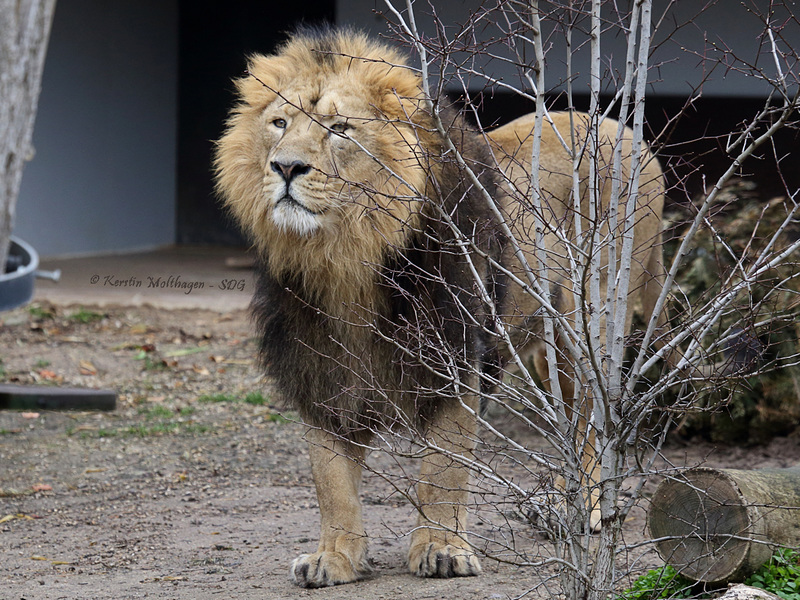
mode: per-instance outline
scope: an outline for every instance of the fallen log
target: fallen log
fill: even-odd
[[[703,468],[695,468],[660,483],[653,496],[648,514],[648,527],[661,558],[685,576],[702,582],[720,582],[741,580],[766,562],[778,546],[796,546],[800,541],[800,465],[785,469],[742,470]]]

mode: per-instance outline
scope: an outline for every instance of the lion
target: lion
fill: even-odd
[[[376,431],[404,427],[416,431],[433,451],[424,453],[417,485],[418,526],[410,533],[409,571],[423,578],[479,575],[481,564],[466,534],[470,471],[465,465],[474,451],[480,398],[507,359],[494,331],[500,314],[547,386],[548,382],[539,306],[513,281],[523,271],[501,222],[506,218],[530,262],[534,264],[530,217],[523,201],[529,195],[533,116],[522,117],[485,135],[469,128],[455,110],[441,109],[445,135],[429,109],[419,76],[401,51],[353,30],[300,30],[271,55],[250,56],[247,74],[235,82],[239,97],[216,148],[215,169],[218,190],[229,211],[251,239],[260,259],[252,308],[261,341],[260,350],[267,374],[309,427],[306,435],[321,517],[319,548],[292,561],[289,576],[301,587],[321,587],[356,581],[371,573],[359,494],[366,447]],[[660,221],[664,191],[660,167],[646,152],[635,231],[632,297],[651,311],[660,288]],[[545,127],[540,155],[543,201],[552,206],[554,220],[571,217],[572,161],[551,128]],[[553,293],[565,315],[574,313],[569,294]],[[568,131],[570,114],[552,114],[556,130]],[[616,123],[607,119],[600,132],[610,140],[616,136]],[[575,112],[577,128],[585,136],[587,119]],[[610,165],[611,150],[606,139],[601,162]],[[554,248],[560,243],[549,232],[543,239]]]

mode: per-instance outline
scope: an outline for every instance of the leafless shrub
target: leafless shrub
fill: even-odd
[[[758,56],[740,56],[711,32],[706,53],[695,52],[706,74],[689,96],[687,107],[701,94],[704,79],[722,69],[756,78],[766,86],[763,108],[724,139],[730,167],[690,202],[691,212],[678,230],[656,306],[644,317],[641,331],[623,334],[630,281],[625,279],[633,257],[631,226],[639,217],[634,202],[623,215],[601,208],[599,189],[608,182],[613,199],[626,193],[635,199],[646,150],[644,104],[652,72],[650,43],[656,26],[667,28],[673,2],[656,15],[649,0],[623,5],[607,2],[506,2],[480,8],[466,25],[452,26],[437,19],[434,6],[386,4],[395,35],[414,49],[434,115],[448,102],[445,90],[460,89],[467,109],[481,126],[474,88],[510,90],[535,104],[537,125],[531,162],[526,209],[539,216],[539,226],[553,222],[539,179],[539,145],[543,129],[552,128],[546,91],[559,86],[570,107],[576,86],[590,89],[590,141],[583,147],[576,146],[576,129],[558,130],[558,138],[574,159],[574,197],[587,187],[591,211],[553,225],[569,261],[540,249],[539,263],[526,265],[526,290],[540,301],[550,381],[571,380],[575,399],[565,397],[559,386],[545,386],[510,344],[510,371],[493,379],[494,391],[483,396],[494,406],[491,419],[483,419],[477,456],[452,456],[474,469],[476,501],[495,510],[496,536],[472,541],[500,560],[527,566],[545,567],[544,585],[557,573],[567,598],[604,597],[618,585],[617,556],[634,550],[622,544],[621,523],[638,498],[644,476],[652,474],[667,431],[675,418],[697,408],[696,399],[703,389],[796,363],[797,348],[768,362],[762,358],[770,333],[789,326],[794,337],[797,308],[798,190],[790,189],[764,206],[751,222],[739,223],[738,243],[722,232],[715,214],[722,193],[749,158],[775,151],[771,141],[779,130],[797,127],[798,87],[797,54],[789,39],[799,24],[791,6],[781,3],[742,6],[760,22]],[[612,171],[604,171],[595,152],[599,125],[611,113],[633,129],[630,177],[619,177],[622,156],[617,142]],[[689,296],[678,282],[700,235],[711,241],[720,261],[717,281],[702,294]],[[578,314],[568,316],[553,310],[557,284],[550,268],[567,263]],[[425,357],[450,382],[468,380],[444,353]],[[603,55],[604,41],[615,36],[627,38],[626,60],[615,63]],[[425,438],[401,436],[385,443],[394,451],[399,438],[413,455],[436,449]],[[554,545],[527,540],[517,518],[547,533]],[[491,64],[504,63],[517,70],[518,80],[493,78]],[[573,71],[572,58],[588,46],[590,74]],[[566,77],[549,82],[547,65],[555,60],[566,64]],[[511,343],[504,332],[513,326],[498,315],[497,344]],[[416,25],[418,12],[430,12],[435,26],[428,32]],[[526,243],[510,223],[505,232],[514,248]],[[550,446],[533,447],[524,431],[537,431]],[[581,153],[593,166],[586,182],[577,167]],[[593,538],[592,509],[601,512],[602,530]],[[594,440],[596,455],[586,462],[587,446]],[[608,269],[608,286],[600,287],[600,271]],[[432,344],[427,332],[420,332],[419,344]],[[622,494],[623,480],[639,481]],[[657,148],[667,128],[651,140]],[[447,125],[438,120],[439,130],[447,136]],[[566,482],[561,487],[552,485],[557,476]],[[464,238],[464,253],[475,252]],[[553,48],[565,48],[566,54],[556,55]],[[412,498],[410,487],[397,485]],[[781,156],[775,156],[779,178]],[[679,21],[673,30],[690,24]],[[594,469],[603,474],[593,481]]]

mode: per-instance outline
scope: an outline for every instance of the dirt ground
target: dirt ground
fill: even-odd
[[[254,360],[256,348],[247,314],[134,308],[86,308],[37,305],[0,314],[0,381],[30,384],[113,388],[120,396],[114,412],[0,411],[0,599],[187,598],[439,599],[497,600],[518,597],[541,582],[541,569],[508,566],[485,558],[482,577],[450,580],[419,580],[405,572],[406,533],[413,524],[413,508],[380,477],[368,474],[362,491],[377,577],[356,584],[321,590],[301,590],[288,582],[288,564],[298,553],[313,551],[317,535],[318,511],[302,436],[305,430],[290,414],[278,415],[268,381],[264,381]],[[777,438],[768,446],[752,448],[717,448],[705,443],[670,443],[665,458],[680,466],[700,464],[746,468],[786,466],[800,462],[800,445],[795,438]],[[626,543],[644,540],[644,512],[639,509],[626,522]],[[522,546],[541,547],[546,543],[522,523],[515,533]],[[476,530],[497,531],[487,519],[477,520]],[[378,469],[390,469],[391,457],[377,456]],[[554,595],[553,587],[540,587],[536,596]]]

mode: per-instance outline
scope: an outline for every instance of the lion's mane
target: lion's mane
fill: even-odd
[[[396,50],[352,31],[300,31],[271,56],[251,56],[247,75],[237,81],[239,101],[218,144],[216,163],[218,189],[228,208],[252,240],[260,260],[253,311],[261,337],[261,354],[267,371],[281,393],[309,424],[356,438],[380,425],[387,426],[401,413],[422,420],[442,401],[445,381],[430,372],[451,360],[463,365],[489,359],[491,352],[483,330],[490,319],[475,289],[474,274],[458,244],[454,227],[491,257],[500,257],[502,241],[487,202],[445,147],[442,136],[423,99],[419,76],[407,66],[405,57]],[[277,101],[296,106],[324,125],[326,115],[317,113],[316,102],[344,80],[374,120],[348,159],[360,178],[318,188],[336,192],[329,198],[316,198],[336,205],[335,220],[309,236],[276,226],[268,213],[263,183],[270,174],[269,158],[272,147],[264,141],[264,109]],[[491,196],[499,192],[484,139],[467,128],[456,112],[441,110],[450,137]],[[477,259],[474,266],[490,294],[501,295],[504,285],[486,260]]]

